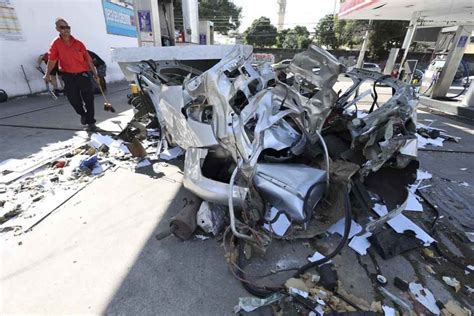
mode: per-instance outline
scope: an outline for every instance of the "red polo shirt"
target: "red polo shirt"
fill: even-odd
[[[87,60],[91,58],[90,57],[84,45],[81,41],[77,40],[72,36],[70,37],[70,41],[67,45],[60,36],[58,36],[52,43],[49,52],[49,59],[53,61],[59,60],[59,69],[64,72],[71,73],[78,73],[91,71],[90,70]]]

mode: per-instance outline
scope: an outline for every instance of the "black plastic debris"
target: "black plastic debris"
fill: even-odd
[[[331,264],[326,264],[319,267],[318,271],[320,275],[320,280],[318,283],[325,288],[331,291],[335,291],[336,288],[338,284],[338,278],[337,271],[333,269],[333,265]]]
[[[369,238],[370,242],[375,248],[377,252],[384,259],[389,259],[407,251],[417,248],[422,246],[422,242],[408,232],[401,234],[397,233],[391,229],[385,229],[374,235]]]
[[[400,290],[405,292],[409,290],[409,283],[406,281],[398,277],[395,277],[394,280],[394,285]]]

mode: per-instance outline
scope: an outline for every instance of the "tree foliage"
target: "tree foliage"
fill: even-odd
[[[293,49],[298,49],[307,48],[312,41],[310,34],[306,27],[302,26],[297,26],[292,29],[285,29],[278,32],[277,37],[277,41],[276,45],[280,48]]]
[[[277,30],[275,26],[271,24],[270,19],[266,17],[261,17],[253,21],[251,25],[244,33],[245,43],[258,47],[269,47],[274,45],[277,41]]]
[[[367,20],[338,20],[341,21],[345,21],[345,23],[341,37],[341,41],[342,45],[347,45],[351,50],[354,46],[362,44],[364,38],[365,32],[368,28],[369,24]]]
[[[341,20],[331,14],[328,14],[320,20],[315,30],[315,36],[316,42],[320,45],[335,49],[345,45],[351,49],[355,46],[362,44],[366,30],[370,28],[369,43],[370,58],[378,59],[385,57],[387,51],[394,47],[400,47],[404,38],[408,24],[408,21],[374,20],[370,27],[368,20]]]
[[[339,35],[336,33],[335,22],[335,18],[333,14],[329,14],[320,19],[315,29],[315,36],[316,42],[321,46],[325,46],[334,49],[338,48],[340,45],[338,38]]]
[[[392,48],[397,47],[401,47],[404,39],[409,22],[407,21],[374,20],[372,25],[370,34],[369,39],[369,50],[372,58],[376,59],[380,59],[386,56],[388,51]]]
[[[201,0],[198,7],[200,20],[209,20],[214,22],[214,31],[227,35],[230,31],[234,31],[238,29],[241,23],[242,15],[242,8],[234,4],[232,0]],[[175,25],[182,28],[182,0],[174,0],[174,12],[176,20]]]

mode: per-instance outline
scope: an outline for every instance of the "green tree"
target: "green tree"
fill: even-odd
[[[339,46],[338,37],[335,30],[335,19],[333,14],[328,14],[321,19],[318,23],[315,29],[315,38],[318,45],[323,46],[329,47],[336,50]]]
[[[242,14],[242,8],[234,4],[232,0],[200,0],[198,8],[199,12],[199,19],[204,20],[209,20],[214,22],[214,31],[227,35],[229,31],[237,30],[241,24]],[[182,4],[182,0],[174,0],[174,6],[175,24],[177,28],[182,27],[183,23]]]
[[[283,29],[277,33],[276,40],[276,46],[279,48],[283,48],[283,44],[285,40],[286,36],[290,30],[291,29]]]
[[[335,49],[341,46],[347,46],[351,48],[362,43],[364,35],[369,26],[369,21],[365,20],[341,20],[329,13],[320,20],[316,27],[316,40],[319,45],[323,45]],[[394,47],[400,47],[404,38],[408,24],[408,21],[374,20],[370,28],[369,43],[369,57],[376,59],[380,59],[384,58],[389,50]]]
[[[341,43],[342,43],[352,49],[354,46],[362,44],[364,35],[369,25],[368,20],[347,20],[345,24],[342,32]],[[339,20],[342,21],[344,20]]]
[[[293,29],[291,30],[289,30],[286,35],[284,41],[282,45],[282,48],[289,49],[297,49],[298,47],[298,36],[297,32]]]
[[[407,21],[378,20],[377,20],[374,20],[372,25],[370,34],[369,39],[369,47],[370,57],[377,59],[381,59],[385,57],[391,48],[397,47],[401,47],[402,43],[404,39],[409,22]]]
[[[244,33],[245,43],[258,47],[269,47],[275,45],[276,43],[277,30],[275,26],[271,24],[270,19],[266,17],[261,17],[253,21],[251,25]]]
[[[307,48],[312,41],[310,34],[306,27],[302,26],[297,26],[292,29],[285,29],[277,33],[277,47],[284,48],[292,49],[296,49]]]
[[[306,27],[302,26],[296,26],[294,29],[297,35],[298,49],[302,49],[306,48],[311,44],[312,40],[310,37],[310,33]]]

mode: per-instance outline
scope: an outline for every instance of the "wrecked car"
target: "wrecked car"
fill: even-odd
[[[382,201],[391,209],[387,214],[364,226],[364,232],[374,232],[388,220],[402,212],[408,195],[407,186],[416,179],[417,159],[416,115],[417,97],[411,87],[389,76],[361,69],[347,70],[338,60],[324,49],[311,45],[306,52],[296,54],[290,63],[275,70],[267,64],[255,65],[251,60],[252,46],[237,45],[225,47],[200,47],[197,54],[206,55],[205,59],[199,59],[192,47],[155,48],[156,56],[139,61],[128,58],[117,58],[127,76],[136,82],[143,97],[143,103],[137,102],[137,120],[145,115],[152,115],[162,133],[158,151],[171,146],[179,146],[185,149],[184,174],[184,186],[206,202],[227,206],[230,230],[235,237],[263,248],[274,235],[272,226],[282,215],[303,231],[319,214],[324,200],[331,196],[343,202],[338,204],[346,210],[346,234],[350,226],[350,206],[367,211],[378,201]],[[393,96],[382,105],[378,105],[376,88],[379,83],[393,88]],[[352,79],[352,85],[345,91],[336,92],[333,87],[342,73]],[[374,102],[364,114],[357,108],[358,102],[371,94]],[[373,88],[361,93],[362,84],[368,82]],[[143,112],[144,103],[149,110]]]

